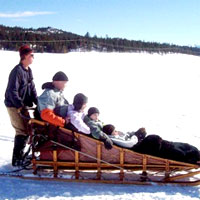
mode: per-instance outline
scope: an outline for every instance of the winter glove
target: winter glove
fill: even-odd
[[[104,145],[107,150],[113,149],[112,148],[113,143],[111,139],[105,135],[101,135],[99,139],[103,142],[104,142]]]
[[[127,132],[127,135],[130,139],[134,134],[135,136],[135,132],[131,131],[133,132]]]
[[[25,117],[30,117],[29,114],[27,107],[23,107],[25,106],[18,108],[17,111],[18,112],[20,116]]]

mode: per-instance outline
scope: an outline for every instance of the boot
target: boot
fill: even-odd
[[[16,137],[15,135],[14,144],[13,152],[12,161],[12,166],[22,166],[23,164],[24,148],[25,148],[28,137],[23,135],[17,135]]]
[[[134,134],[138,139],[139,142],[141,142],[145,137],[147,133],[146,132],[145,128],[141,128],[137,130]]]

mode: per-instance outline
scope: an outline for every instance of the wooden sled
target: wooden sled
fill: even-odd
[[[101,142],[88,136],[78,133],[74,133],[71,131],[64,128],[55,127],[55,128],[51,134],[56,138],[44,140],[49,133],[48,123],[32,119],[29,122],[32,141],[31,143],[32,147],[32,160],[33,174],[41,176],[42,179],[54,179],[59,180],[84,182],[101,183],[137,184],[150,184],[154,183],[161,184],[199,185],[200,185],[200,165],[196,164],[192,164],[170,160],[149,155],[137,153],[114,145],[112,149],[110,150],[105,149],[104,144]],[[42,138],[42,141],[40,145],[36,145],[37,138]]]

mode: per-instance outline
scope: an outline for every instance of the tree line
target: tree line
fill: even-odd
[[[9,27],[0,25],[0,49],[5,50],[12,50],[17,51],[22,44],[28,44],[37,52],[61,53],[65,53],[73,51],[88,51],[111,52],[137,52],[160,53],[160,54],[167,53],[179,53],[195,55],[200,56],[200,48],[194,47],[173,45],[173,44],[153,42],[147,42],[134,40],[130,40],[119,38],[111,38],[107,36],[104,38],[95,36],[91,37],[88,31],[84,36],[81,36],[73,33],[60,30],[49,27],[35,29],[31,28],[28,29],[19,27]]]

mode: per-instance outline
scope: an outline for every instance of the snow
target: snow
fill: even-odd
[[[157,134],[166,139],[172,141],[178,141],[190,143],[200,149],[200,138],[199,134],[200,130],[199,122],[200,116],[200,95],[199,91],[200,81],[200,57],[180,54],[169,54],[165,55],[141,53],[120,53],[74,52],[66,54],[58,54],[36,53],[34,62],[31,66],[33,71],[34,79],[39,96],[42,93],[41,86],[44,82],[51,81],[54,74],[58,71],[63,71],[67,74],[69,81],[65,90],[65,96],[71,103],[75,94],[81,92],[89,97],[88,107],[95,106],[99,108],[101,120],[105,123],[113,123],[120,131],[129,131],[136,130],[141,127],[145,127],[148,134]],[[200,186],[192,187],[184,187],[168,185],[164,186],[155,185],[151,186],[117,185],[77,183],[46,181],[42,181],[24,180],[16,178],[0,177],[0,199],[90,199],[144,199],[169,200],[173,199],[180,200],[195,200],[200,198]],[[9,74],[11,70],[19,61],[19,57],[18,52],[4,51],[0,51],[0,61],[1,65],[0,80],[1,84],[0,101],[0,145],[1,149],[0,154],[0,171],[12,169],[10,162],[11,158],[13,145],[14,131],[10,124],[9,118],[3,102]]]
[[[96,184],[78,183],[63,183],[40,181],[23,180],[15,179],[1,178],[0,180],[1,186],[3,183],[4,187],[0,187],[1,199],[29,199],[33,200],[37,199],[42,200],[56,200],[67,200],[72,199],[79,200],[84,199],[89,200],[94,199],[103,200],[107,199],[112,200],[126,199],[130,199],[139,200],[144,199],[152,200],[156,199],[163,200],[170,200],[174,199],[179,200],[198,200],[199,194],[199,187],[192,187],[158,186],[151,186],[113,185]]]

